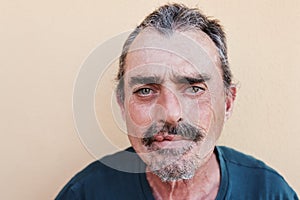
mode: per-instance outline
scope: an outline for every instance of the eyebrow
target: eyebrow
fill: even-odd
[[[203,75],[199,74],[195,76],[185,76],[177,75],[173,78],[172,78],[175,83],[184,84],[191,84],[202,83],[207,81],[211,79],[210,78],[208,75]],[[139,84],[143,85],[152,84],[161,84],[163,83],[163,79],[157,76],[134,76],[136,77],[132,77],[131,76],[129,84],[131,88],[132,87],[135,85],[139,85]]]
[[[142,76],[134,76],[136,77],[131,77],[130,80],[129,84],[130,86],[131,87],[135,85],[142,84],[161,84],[163,82],[161,78],[156,76],[150,76],[146,77]]]
[[[199,74],[196,76],[178,76],[178,75],[174,78],[176,83],[187,84],[187,83],[190,84],[202,83],[210,80],[210,77],[207,75],[203,75]]]

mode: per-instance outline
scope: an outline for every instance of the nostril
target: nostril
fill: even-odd
[[[174,127],[170,129],[169,133],[175,135],[177,135],[177,132],[176,127],[175,129]]]

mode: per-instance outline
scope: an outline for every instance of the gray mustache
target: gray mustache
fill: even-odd
[[[188,123],[181,122],[176,126],[172,126],[171,124],[165,123],[163,127],[159,128],[156,123],[154,123],[145,131],[144,136],[142,139],[142,143],[146,146],[150,146],[155,140],[154,135],[155,135],[161,132],[165,132],[171,135],[177,135],[181,136],[185,139],[187,139],[191,140],[195,142],[201,141],[205,136],[205,132],[198,128]]]

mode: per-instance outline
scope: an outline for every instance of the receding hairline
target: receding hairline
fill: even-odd
[[[188,7],[183,4],[175,3],[168,3],[161,6],[148,15],[131,33],[125,42],[123,46],[122,53],[119,60],[119,70],[116,79],[118,82],[117,91],[117,95],[120,101],[122,101],[124,96],[123,85],[124,83],[122,78],[124,74],[124,67],[126,63],[125,61],[127,56],[128,50],[133,42],[143,29],[150,27],[155,29],[164,35],[169,35],[175,30],[185,30],[198,29],[206,33],[216,46],[218,50],[219,57],[221,61],[221,65],[222,75],[224,84],[226,91],[232,84],[232,75],[228,60],[227,52],[226,35],[223,28],[219,20],[213,17],[205,15],[200,9],[196,7],[192,8]]]
[[[167,35],[163,34],[154,28],[152,27],[147,27],[138,34],[129,47],[123,68],[124,66],[124,74],[126,73],[127,63],[128,57],[130,57],[132,52],[133,53],[136,51],[145,50],[145,51],[149,50],[158,51],[162,50],[175,55],[186,61],[193,64],[196,64],[190,61],[188,58],[177,52],[172,49],[164,49],[161,45],[160,41],[166,41],[167,45],[169,43],[168,39],[172,40],[172,39],[176,40],[178,38],[174,38],[176,34],[179,34],[179,37],[183,36],[187,42],[192,42],[198,47],[205,52],[205,53],[214,64],[220,69],[222,73],[222,63],[219,55],[218,48],[210,37],[204,32],[200,29],[191,29],[182,31],[180,30],[176,30],[172,31],[172,33]],[[152,39],[158,36],[160,40],[155,42],[159,42],[156,44],[150,43]],[[202,52],[198,51],[199,55]],[[141,37],[145,37],[142,40]],[[143,44],[139,44],[140,41]],[[178,41],[183,41],[182,39]],[[197,53],[195,51],[195,56]]]

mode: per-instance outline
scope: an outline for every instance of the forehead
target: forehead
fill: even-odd
[[[125,72],[125,76],[129,74],[155,73],[159,73],[162,71],[172,71],[181,74],[183,73],[187,75],[192,74],[216,74],[218,77],[221,72],[220,68],[221,64],[217,49],[212,40],[203,32],[199,30],[193,30],[182,32],[175,31],[174,33],[167,35],[160,34],[155,30],[148,28],[140,33],[135,39],[131,45],[128,53],[126,59]]]

